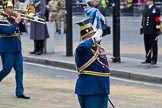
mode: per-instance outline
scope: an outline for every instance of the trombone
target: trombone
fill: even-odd
[[[28,20],[32,21],[43,24],[47,24],[46,23],[45,19],[37,17],[38,16],[34,16],[35,14],[35,10],[34,6],[28,6],[26,11],[22,10],[16,9],[15,10],[13,13],[14,15],[19,14],[20,14],[22,18]]]
[[[13,13],[16,14],[20,14],[22,18],[30,21],[37,22],[37,23],[46,24],[45,20],[42,18],[38,18],[40,17],[33,16],[33,14],[26,15],[21,13]]]
[[[13,11],[13,15],[15,18],[17,14],[20,14],[22,18],[27,20],[39,23],[43,24],[47,24],[46,23],[45,19],[37,17],[38,16],[34,16],[35,14],[35,10],[34,6],[28,6],[28,7],[26,11],[22,10],[16,9]],[[0,17],[0,21],[4,21],[7,19],[1,18]],[[1,13],[5,12],[1,9],[0,8],[0,13]],[[4,24],[0,24],[0,25],[4,25],[5,26]]]

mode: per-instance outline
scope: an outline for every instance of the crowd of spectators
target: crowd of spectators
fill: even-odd
[[[146,5],[146,0],[121,0],[120,4],[121,14],[121,15],[130,16],[137,16],[141,15],[145,5]],[[81,3],[85,3],[89,0],[73,0],[73,14],[83,14],[83,10],[82,9],[79,5]],[[106,15],[111,15],[112,13],[112,5],[111,5],[113,2],[113,0],[105,0],[107,4]],[[160,0],[155,0],[155,5],[156,3],[161,10],[162,10],[162,1]]]

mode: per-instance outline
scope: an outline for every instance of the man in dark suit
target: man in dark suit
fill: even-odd
[[[155,6],[154,1],[155,0],[147,0],[146,2],[146,6],[144,10],[143,15],[140,31],[140,34],[144,34],[144,41],[146,56],[145,54],[146,59],[143,63],[151,63],[151,65],[155,65],[157,63],[158,51],[157,37],[161,34],[160,27],[161,27],[160,24],[160,9]]]

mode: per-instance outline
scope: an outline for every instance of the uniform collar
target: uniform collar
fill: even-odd
[[[148,6],[150,10],[152,8],[153,4],[152,4]]]
[[[5,17],[9,17],[9,15],[8,14],[4,12],[5,13],[0,14],[3,15]]]

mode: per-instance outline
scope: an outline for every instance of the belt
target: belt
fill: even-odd
[[[81,74],[92,75],[96,76],[109,77],[110,75],[110,73],[98,72],[92,71],[84,70],[79,73]]]
[[[11,26],[8,24],[0,24],[2,26]]]
[[[0,37],[16,37],[20,36],[20,33],[14,33],[10,35],[2,34],[0,34]]]

